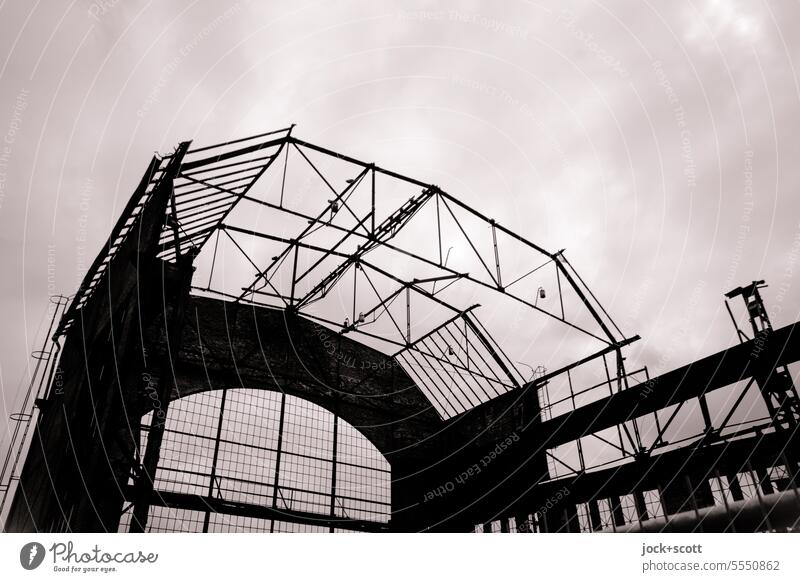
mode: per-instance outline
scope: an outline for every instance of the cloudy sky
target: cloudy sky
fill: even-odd
[[[297,136],[436,184],[548,249],[566,249],[571,261],[627,334],[643,336],[630,358],[658,373],[736,342],[722,299],[724,291],[761,277],[772,285],[764,292],[776,327],[796,321],[800,307],[795,271],[800,270],[800,131],[800,90],[794,63],[800,55],[800,4],[787,2],[483,2],[188,2],[15,0],[0,3],[0,235],[2,239],[0,290],[0,375],[3,413],[15,410],[29,373],[29,354],[42,340],[49,294],[72,294],[155,151],[165,153],[186,138],[202,145],[297,123]]]

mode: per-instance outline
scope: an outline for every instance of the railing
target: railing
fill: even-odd
[[[41,349],[32,353],[35,364],[19,411],[11,414],[9,418],[14,424],[9,443],[0,472],[0,527],[3,527],[7,514],[6,502],[12,498],[20,477],[20,460],[29,448],[32,435],[30,431],[31,425],[38,420],[39,407],[43,404],[47,389],[56,380],[56,390],[59,381],[57,368],[60,355],[60,346],[51,335],[56,323],[65,311],[69,302],[69,298],[61,295],[56,295],[50,298],[53,311]]]

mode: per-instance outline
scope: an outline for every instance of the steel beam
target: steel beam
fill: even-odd
[[[760,369],[789,364],[800,360],[800,322],[773,331],[758,347],[752,340],[726,349],[597,401],[529,428],[529,435],[550,447],[559,445],[685,401],[749,378]]]
[[[252,504],[227,501],[211,497],[162,491],[154,491],[148,503],[153,506],[232,515],[306,525],[318,526],[328,528],[332,527],[367,532],[384,532],[389,530],[389,523],[360,520],[286,509],[279,509]]]

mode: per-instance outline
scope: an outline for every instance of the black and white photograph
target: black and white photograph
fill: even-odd
[[[0,9],[0,570],[12,580],[32,576],[166,579],[228,568],[231,577],[260,572],[291,579],[484,579],[545,575],[607,579],[796,579],[800,574],[792,533],[800,530],[800,3],[793,0],[542,0],[336,1],[240,0],[4,0]]]

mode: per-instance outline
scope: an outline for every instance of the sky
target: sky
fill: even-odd
[[[153,2],[126,0],[68,1],[0,2],[0,235],[2,239],[0,290],[0,378],[3,416],[15,411],[44,335],[50,294],[73,294],[155,151],[168,154],[182,139],[203,145],[294,124],[296,136],[436,184],[547,249],[562,249],[626,334],[643,336],[630,352],[631,365],[647,364],[658,374],[736,343],[722,293],[757,278],[769,282],[764,296],[776,328],[797,321],[800,305],[796,272],[800,270],[799,153],[800,84],[794,64],[800,50],[800,4],[785,2],[402,2]],[[7,440],[3,419],[0,441]]]

